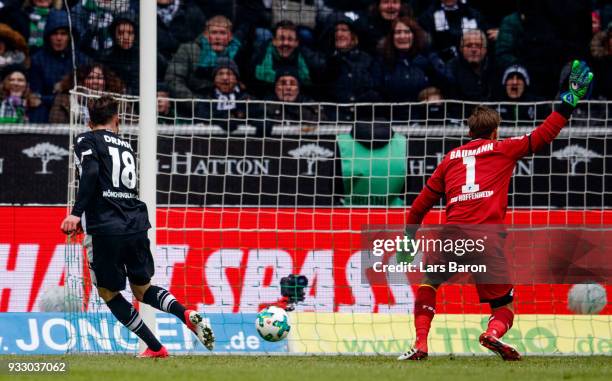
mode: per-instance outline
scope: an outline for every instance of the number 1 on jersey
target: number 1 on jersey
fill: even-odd
[[[475,164],[476,160],[475,156],[467,156],[463,158],[463,163],[466,167],[466,183],[462,187],[462,193],[473,193],[479,191],[479,185],[475,183]]]
[[[109,152],[112,158],[112,178],[113,186],[117,188],[120,186],[120,177],[123,185],[129,189],[134,189],[136,185],[135,161],[132,155],[129,151],[124,151],[121,156],[124,166],[123,171],[121,171],[121,164],[118,147],[109,147]]]

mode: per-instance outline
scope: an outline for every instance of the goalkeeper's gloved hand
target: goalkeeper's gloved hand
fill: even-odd
[[[575,108],[579,101],[585,97],[589,89],[590,84],[593,79],[593,74],[587,64],[583,61],[574,60],[573,62],[569,79],[569,89],[561,94],[561,100]]]
[[[404,263],[409,264],[407,263],[412,263],[416,255],[415,248],[412,244],[412,240],[416,237],[417,227],[412,225],[406,227],[404,234],[408,242],[407,252],[402,249],[396,251],[396,260],[398,264]]]

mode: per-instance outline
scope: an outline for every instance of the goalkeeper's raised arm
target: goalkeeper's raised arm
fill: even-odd
[[[446,213],[448,222],[472,224],[489,223],[502,225],[507,207],[507,196],[509,183],[516,161],[539,150],[552,141],[566,124],[579,101],[585,97],[593,79],[593,75],[586,63],[574,60],[569,80],[569,88],[561,94],[561,104],[558,110],[551,113],[542,124],[529,134],[498,141],[499,114],[490,108],[478,106],[467,121],[469,128],[470,142],[447,153],[413,203],[407,218],[407,224],[420,224],[429,210],[445,195],[447,200]]]
[[[541,125],[530,133],[522,137],[516,137],[505,140],[501,142],[500,147],[510,156],[517,160],[525,156],[537,152],[556,138],[569,119],[581,99],[584,99],[588,91],[593,78],[593,75],[586,63],[582,61],[573,60],[569,81],[569,88],[564,90],[560,95],[561,103],[557,111],[551,113]]]

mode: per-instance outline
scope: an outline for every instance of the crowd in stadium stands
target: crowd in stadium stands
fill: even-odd
[[[278,121],[290,119],[315,122],[323,120],[353,121],[361,117],[359,106],[296,107],[309,102],[351,103],[436,101],[442,99],[475,101],[528,102],[554,99],[568,77],[568,64],[574,57],[587,60],[596,74],[591,99],[612,99],[612,0],[180,0],[157,0],[158,96],[199,99],[196,103],[159,100],[160,122],[175,123],[182,117],[212,120],[231,131],[246,116]],[[69,89],[76,83],[86,88],[137,95],[139,88],[139,0],[0,0],[0,72],[2,76],[2,97],[0,105],[0,123],[66,123],[69,119]],[[500,113],[528,119],[548,111],[501,105]],[[255,108],[236,100],[283,101]],[[433,107],[420,112],[435,115],[441,111]]]

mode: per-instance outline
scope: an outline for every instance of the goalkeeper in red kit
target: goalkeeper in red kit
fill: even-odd
[[[515,165],[518,160],[539,150],[552,141],[566,124],[577,104],[587,94],[593,75],[585,62],[573,61],[568,90],[561,94],[561,104],[558,110],[550,114],[540,126],[527,135],[497,141],[500,116],[495,110],[478,105],[467,121],[471,141],[447,153],[412,205],[407,220],[407,225],[419,225],[429,210],[445,195],[447,225],[503,224],[506,213],[509,185]],[[479,338],[480,344],[498,354],[505,360],[520,360],[520,355],[516,349],[500,340],[512,326],[514,317],[513,302],[513,286],[509,284],[481,284],[477,282],[476,287],[481,302],[489,304],[492,310],[487,329]],[[435,314],[437,289],[441,282],[428,275],[419,287],[416,294],[414,309],[416,340],[413,348],[400,356],[398,360],[421,360],[428,357],[427,337]],[[414,235],[414,231],[406,231],[408,236]]]

